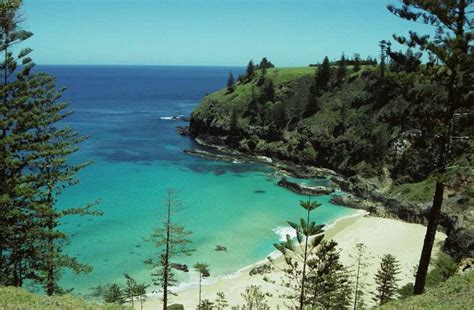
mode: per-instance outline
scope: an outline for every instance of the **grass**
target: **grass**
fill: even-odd
[[[391,302],[379,308],[384,310],[397,309],[444,309],[474,309],[474,272],[470,271],[468,274],[460,276],[453,276],[445,282],[434,288],[430,289],[424,294],[401,300]]]
[[[220,116],[229,115],[234,107],[239,107],[240,112],[247,109],[247,104],[252,100],[252,93],[257,97],[261,87],[255,84],[262,72],[261,70],[256,70],[254,78],[250,81],[246,81],[242,83],[238,82],[234,91],[229,93],[224,84],[222,89],[206,96],[194,112],[196,116],[199,115],[204,119],[208,115]],[[274,83],[275,90],[288,85],[290,89],[303,94],[309,89],[309,81],[314,74],[316,69],[315,67],[289,67],[287,68],[272,68],[267,70],[266,77]],[[289,99],[285,97],[280,99]],[[291,102],[287,104],[295,104]]]
[[[47,296],[34,294],[27,291],[25,289],[13,287],[0,287],[0,309],[5,310],[30,310],[28,309],[37,310],[69,309],[73,310],[78,309],[101,310],[116,310],[131,309],[131,308],[119,305],[107,304],[102,305],[86,301],[80,298],[71,295],[53,296]]]
[[[391,194],[396,195],[400,194],[405,200],[413,202],[426,202],[431,201],[434,193],[435,185],[435,180],[432,178],[428,178],[420,182],[400,184],[401,185],[394,185],[391,189]]]

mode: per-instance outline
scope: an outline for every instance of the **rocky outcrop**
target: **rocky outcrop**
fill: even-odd
[[[266,263],[268,264],[263,264],[252,268],[249,272],[249,275],[252,276],[257,275],[261,275],[268,274],[272,272],[273,268],[270,264]]]
[[[220,245],[216,245],[215,250],[216,251],[227,251],[227,248],[224,246]]]
[[[189,127],[187,126],[177,126],[176,129],[178,134],[182,136],[188,136],[189,134]]]
[[[336,190],[334,188],[322,186],[310,186],[293,182],[286,180],[288,179],[284,177],[276,184],[298,194],[314,196],[315,195],[327,195],[332,193]]]
[[[174,269],[184,272],[189,272],[188,266],[186,264],[172,263],[171,262],[170,266],[173,270]]]

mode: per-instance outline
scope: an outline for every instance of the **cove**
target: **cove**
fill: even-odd
[[[193,231],[191,238],[196,252],[190,257],[174,260],[189,265],[199,262],[209,263],[212,276],[227,276],[244,267],[263,259],[274,250],[272,244],[278,241],[287,226],[286,221],[299,219],[303,214],[298,202],[305,198],[275,185],[278,179],[273,170],[261,164],[237,163],[213,161],[184,154],[182,150],[199,147],[192,139],[176,134],[176,126],[187,125],[182,121],[169,119],[173,116],[189,115],[204,95],[223,87],[230,70],[236,76],[243,68],[227,67],[120,66],[42,66],[38,68],[56,76],[58,85],[66,87],[65,98],[71,102],[70,109],[76,112],[64,122],[81,133],[90,136],[71,160],[81,162],[92,160],[93,164],[80,172],[78,185],[65,191],[58,201],[58,207],[76,207],[99,198],[100,204],[96,207],[105,213],[99,217],[86,216],[66,218],[62,228],[71,235],[70,242],[65,245],[66,252],[78,256],[79,260],[93,266],[93,272],[83,275],[65,273],[61,284],[66,288],[74,288],[74,292],[88,294],[90,288],[113,282],[123,283],[123,274],[128,273],[139,280],[151,283],[150,271],[143,262],[155,252],[153,245],[146,241],[154,228],[162,223],[167,189],[174,188],[184,209],[177,214],[176,221]],[[356,211],[329,203],[330,196],[317,196],[316,200],[323,204],[313,215],[317,223],[330,223]],[[191,272],[180,276],[183,282],[189,282],[193,276]],[[217,244],[227,247],[227,251],[218,252],[214,250]]]

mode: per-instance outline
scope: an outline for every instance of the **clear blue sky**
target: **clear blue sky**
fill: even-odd
[[[249,59],[259,60],[265,55],[278,66],[295,66],[318,62],[326,55],[336,59],[343,51],[347,56],[357,52],[364,57],[378,54],[377,42],[382,39],[390,39],[393,33],[405,34],[410,28],[419,30],[422,26],[401,20],[388,12],[385,5],[399,2],[397,0],[179,0],[24,0],[23,14],[25,19],[24,27],[36,34],[27,44],[35,50],[33,57],[36,63],[43,64],[151,64],[174,65],[245,65]]]

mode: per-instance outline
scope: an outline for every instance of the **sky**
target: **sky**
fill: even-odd
[[[412,29],[426,32],[432,29],[402,20],[388,12],[386,4],[398,4],[398,0],[229,0],[25,0],[22,12],[24,19],[23,27],[36,35],[27,42],[34,50],[33,58],[37,64],[140,65],[229,65],[244,66],[251,58],[257,61],[265,56],[278,66],[303,66],[321,61],[326,55],[331,59],[339,58],[342,52],[351,57],[355,52],[365,56],[377,56],[379,52],[377,42],[383,39],[391,39],[393,33],[405,34]]]

